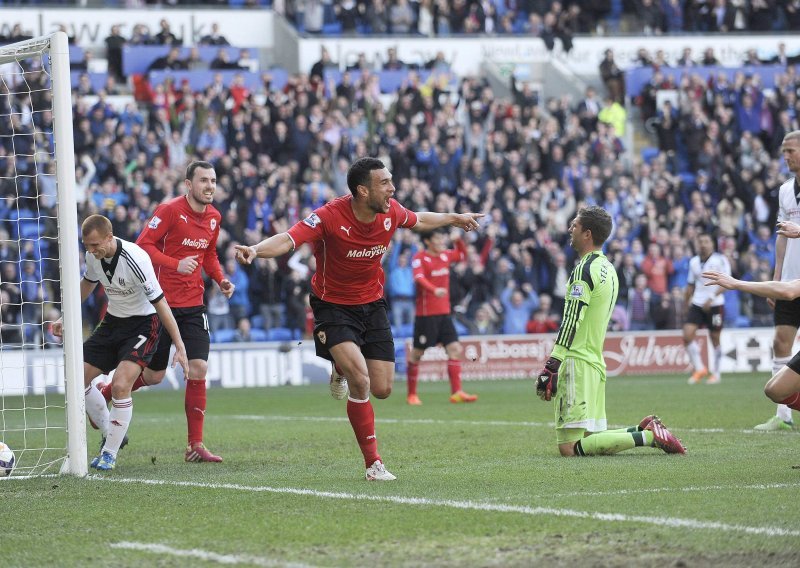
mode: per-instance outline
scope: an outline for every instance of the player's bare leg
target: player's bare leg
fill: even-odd
[[[788,366],[785,366],[769,380],[765,386],[764,391],[767,397],[776,402],[785,405],[794,410],[800,410],[800,375]]]
[[[348,341],[336,345],[330,348],[331,355],[348,378],[349,390],[347,409],[348,417],[365,461],[367,480],[392,480],[396,478],[385,469],[377,449],[377,440],[375,430],[374,410],[369,398],[371,392],[378,398],[387,398],[391,392],[394,373],[394,363],[386,361],[365,360],[358,346],[353,342]]]
[[[776,325],[773,340],[773,362],[772,371],[773,377],[777,375],[781,369],[787,365],[791,359],[792,348],[798,329],[790,325]],[[756,425],[753,430],[764,431],[789,431],[793,429],[793,425],[792,409],[785,405],[778,403],[776,410],[776,414],[764,423]]]
[[[685,347],[694,371],[688,380],[689,384],[697,384],[709,373],[703,364],[699,347],[696,341],[696,336],[697,326],[693,324],[688,323],[683,325],[683,339]]]
[[[448,357],[447,368],[451,390],[450,403],[469,403],[477,401],[478,397],[475,395],[466,393],[462,390],[461,379],[461,364],[463,357],[463,348],[459,340],[448,344],[445,348]]]

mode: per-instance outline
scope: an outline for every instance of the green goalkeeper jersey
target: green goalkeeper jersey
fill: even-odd
[[[563,317],[552,353],[553,357],[563,361],[567,357],[583,360],[605,371],[605,362],[603,356],[603,349],[606,332],[618,294],[618,281],[616,270],[604,254],[599,251],[593,251],[583,256],[570,275],[567,285]]]

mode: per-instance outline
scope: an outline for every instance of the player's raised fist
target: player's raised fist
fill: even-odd
[[[243,265],[249,265],[256,259],[257,255],[255,248],[243,245],[235,245],[235,257],[238,262]]]

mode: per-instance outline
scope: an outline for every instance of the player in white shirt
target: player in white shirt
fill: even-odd
[[[769,300],[774,309],[773,364],[772,370],[774,375],[783,367],[787,365],[791,357],[795,338],[800,326],[800,299],[788,300]],[[792,131],[785,136],[782,145],[783,156],[788,169],[795,175],[780,186],[779,193],[779,206],[777,218],[778,223],[788,222],[800,223],[800,157],[800,131]],[[800,278],[800,240],[790,239],[779,231],[776,242],[773,280],[786,282]],[[754,427],[755,430],[770,431],[793,429],[792,410],[786,405],[778,404],[776,414],[767,421]]]
[[[86,408],[90,418],[101,431],[104,439],[99,455],[92,460],[91,467],[104,471],[115,469],[117,453],[123,443],[132,417],[131,386],[156,351],[162,322],[177,349],[172,364],[181,364],[187,377],[189,368],[184,345],[174,318],[162,292],[149,257],[138,245],[113,237],[111,221],[100,215],[91,215],[84,222],[81,229],[83,243],[86,250],[86,272],[80,283],[81,302],[85,301],[99,283],[103,284],[108,300],[107,314],[84,343],[84,376]],[[112,408],[110,412],[102,395],[92,384],[94,378],[115,370],[112,381]],[[63,332],[63,323],[60,318],[53,326],[53,333],[59,337]]]
[[[796,301],[800,296],[800,278],[788,281],[747,282],[735,279],[728,275],[717,272],[707,272],[702,275],[707,281],[706,285],[719,286],[726,288],[754,294],[764,297],[787,302]],[[783,367],[776,371],[764,387],[765,395],[772,401],[785,406],[791,411],[792,409],[800,411],[800,353],[796,353]],[[778,235],[793,239],[800,239],[800,225],[789,221],[778,222],[777,229]],[[794,152],[800,152],[799,146]],[[784,147],[784,156],[786,151]]]
[[[723,325],[724,307],[724,289],[718,286],[706,286],[702,273],[708,271],[712,271],[730,275],[732,270],[726,256],[716,252],[713,237],[707,233],[700,233],[697,238],[698,254],[690,260],[686,298],[689,308],[686,322],[683,327],[683,340],[694,371],[689,380],[689,384],[697,384],[707,375],[707,384],[716,384],[720,382],[720,367],[721,357],[720,338]],[[708,368],[703,363],[698,344],[695,340],[697,329],[704,326],[708,328],[714,350],[712,367],[710,356]]]

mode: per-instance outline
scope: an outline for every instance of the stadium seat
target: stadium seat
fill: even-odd
[[[233,342],[235,337],[235,333],[236,333],[234,329],[221,329],[214,332],[213,336],[215,343],[228,343]]]
[[[251,340],[257,342],[269,341],[268,334],[265,330],[256,328],[251,328]]]
[[[468,327],[461,322],[455,319],[454,320],[454,326],[459,336],[469,335],[470,331]]]
[[[255,315],[250,318],[252,328],[257,328],[263,330],[264,328],[264,320],[263,316],[259,315]]]
[[[404,324],[397,326],[393,327],[393,333],[395,337],[402,338],[413,337],[413,322],[408,324]]]
[[[683,172],[678,175],[681,179],[683,186],[688,188],[693,186],[695,184],[696,178],[694,174],[687,172]]]
[[[340,22],[331,22],[323,25],[322,30],[322,36],[334,36],[341,35],[342,31],[342,26]]]
[[[265,335],[267,341],[288,341],[294,338],[293,330],[283,327],[277,327],[266,330]]]
[[[645,163],[650,164],[657,157],[659,153],[659,149],[656,147],[646,147],[641,149],[641,155],[642,159]]]

